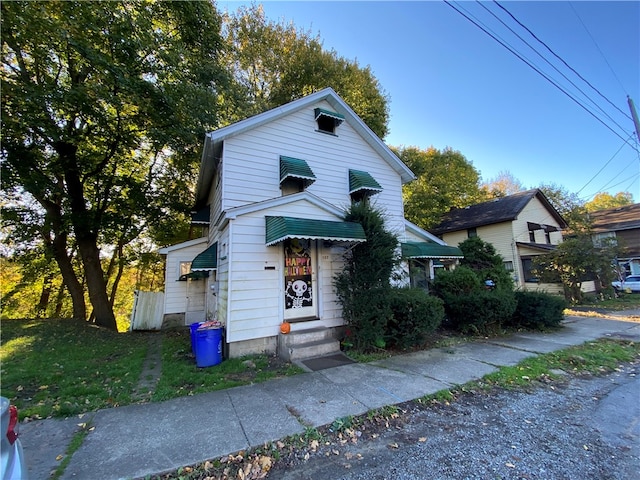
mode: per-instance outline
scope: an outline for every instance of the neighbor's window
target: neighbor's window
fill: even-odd
[[[514,268],[513,267],[513,262],[511,261],[505,261],[503,263],[505,270],[510,271],[508,272],[513,272]]]
[[[468,238],[473,238],[478,236],[477,233],[477,231],[475,227],[467,229],[467,232]]]
[[[532,283],[539,283],[539,278],[534,274],[533,269],[533,263],[531,258],[522,258],[522,262],[524,281]]]

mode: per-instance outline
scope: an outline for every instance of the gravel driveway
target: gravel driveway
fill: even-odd
[[[299,459],[284,459],[267,477],[286,480],[299,479],[360,479],[364,480],[439,479],[616,479],[625,480],[640,477],[640,364],[625,365],[615,373],[600,377],[570,377],[564,382],[547,384],[529,393],[521,392],[495,391],[489,394],[465,394],[450,405],[433,405],[428,408],[416,408],[402,415],[403,424],[385,430],[372,440],[372,432],[364,432],[357,444],[322,447],[305,462]]]

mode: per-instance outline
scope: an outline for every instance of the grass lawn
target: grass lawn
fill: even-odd
[[[4,320],[1,325],[2,333],[0,354],[1,370],[0,392],[18,407],[21,418],[63,417],[103,408],[125,405],[140,401],[134,394],[139,381],[149,346],[149,335],[162,335],[162,373],[151,396],[152,402],[261,381],[276,377],[301,373],[301,369],[276,358],[263,355],[226,360],[219,365],[203,369],[197,368],[191,349],[189,330],[147,333],[139,332],[116,333],[95,327],[85,322],[67,319],[55,320]]]

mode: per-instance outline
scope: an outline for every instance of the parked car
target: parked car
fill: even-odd
[[[27,477],[27,471],[22,446],[18,436],[18,410],[6,397],[0,397],[1,428],[0,449],[0,476],[1,480],[25,480]]]
[[[616,292],[630,291],[633,292],[640,292],[640,275],[630,275],[625,280],[621,281],[616,281],[612,282],[612,286]]]

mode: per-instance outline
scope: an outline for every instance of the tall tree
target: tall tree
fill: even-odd
[[[221,49],[220,20],[211,2],[155,2],[142,0],[113,2],[2,2],[2,175],[4,188],[23,191],[40,205],[37,212],[50,230],[54,256],[75,302],[84,292],[69,262],[69,238],[77,245],[96,324],[117,329],[100,255],[100,244],[116,244],[123,239],[104,238],[111,228],[123,237],[135,236],[142,218],[158,218],[163,210],[158,203],[158,185],[174,174],[178,180],[192,173],[204,132],[217,125],[216,107],[227,72],[219,66],[218,53]],[[84,317],[85,313],[74,305],[74,315]]]
[[[403,193],[406,218],[423,228],[428,229],[440,222],[442,216],[452,208],[466,207],[487,198],[479,186],[480,175],[473,165],[458,151],[448,148],[441,151],[433,147],[423,150],[416,147],[400,147],[393,150],[399,157],[416,175],[417,179],[403,186]]]
[[[526,190],[522,183],[509,172],[507,171],[502,171],[495,177],[490,179],[482,184],[481,188],[487,191],[487,195],[493,198],[504,197]]]
[[[337,52],[325,50],[319,36],[298,28],[292,23],[268,21],[261,5],[241,6],[235,13],[225,15],[224,32],[228,47],[226,58],[229,69],[233,71],[235,80],[234,98],[238,101],[236,108],[229,112],[229,120],[234,121],[284,104],[325,87],[332,87],[380,138],[384,138],[388,132],[389,111],[388,98],[369,66],[361,67],[357,61],[343,58]]]
[[[633,195],[629,192],[619,192],[614,195],[612,195],[606,192],[597,193],[592,200],[584,205],[587,212],[591,212],[625,206],[633,204]]]

